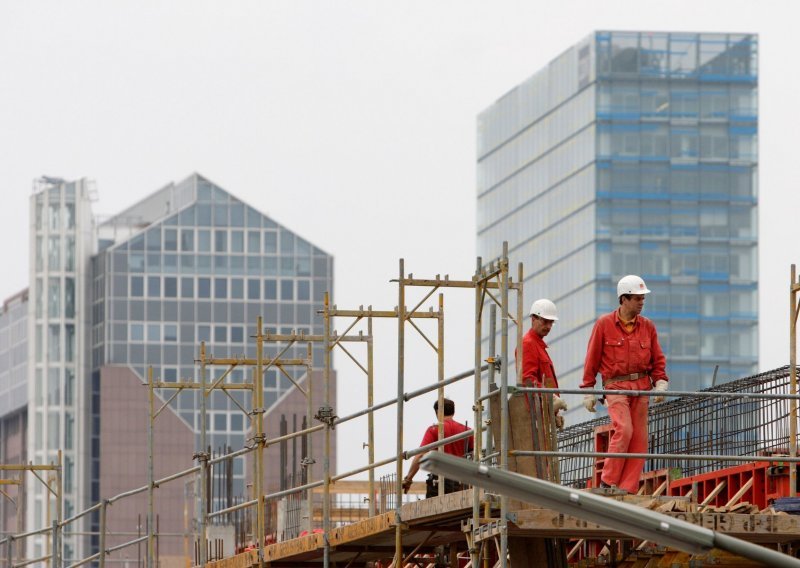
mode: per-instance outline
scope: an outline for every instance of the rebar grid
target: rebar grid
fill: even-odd
[[[665,454],[728,455],[734,456],[751,455],[788,454],[790,400],[783,399],[755,399],[741,398],[729,399],[688,397],[677,399],[651,407],[649,411],[649,453]],[[791,394],[790,366],[780,368],[701,390],[698,392]],[[559,435],[559,450],[566,452],[595,452],[595,429],[610,422],[608,416],[588,421],[565,429]],[[592,475],[596,457],[584,456],[580,457],[562,457],[560,461],[562,484],[583,488]],[[654,458],[646,461],[645,471],[669,468],[679,468],[685,477],[710,471],[729,464],[719,461],[691,461]]]

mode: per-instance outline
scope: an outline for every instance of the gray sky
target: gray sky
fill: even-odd
[[[336,256],[335,301],[341,307],[395,307],[398,257],[418,277],[440,273],[467,279],[475,267],[475,118],[478,113],[574,43],[597,29],[755,32],[760,34],[760,367],[765,370],[788,363],[788,291],[790,262],[800,262],[797,228],[799,205],[797,154],[790,142],[800,123],[796,12],[789,1],[593,1],[527,2],[426,1],[90,2],[0,2],[0,175],[4,200],[0,213],[0,235],[5,246],[1,299],[28,285],[27,219],[32,180],[41,175],[96,179],[99,191],[95,213],[115,213],[170,181],[198,172]],[[456,291],[446,294],[446,373],[451,374],[472,366],[472,302],[469,293]],[[396,366],[395,323],[377,325],[376,400],[385,400],[395,393]],[[365,381],[340,354],[339,416],[364,405]],[[433,352],[415,338],[407,354],[408,391],[436,378]],[[431,396],[409,406],[405,429],[408,448],[418,443],[424,425],[432,421]],[[342,471],[362,463],[363,424],[339,431],[360,445],[339,457]],[[394,451],[394,428],[382,428],[376,450],[379,459]],[[452,390],[464,418],[468,417],[470,386]],[[394,424],[394,414],[382,413],[379,422]]]

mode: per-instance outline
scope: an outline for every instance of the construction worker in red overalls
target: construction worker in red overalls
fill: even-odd
[[[668,384],[665,368],[665,357],[658,341],[655,325],[641,314],[649,290],[640,276],[628,275],[620,280],[617,287],[619,306],[616,310],[599,318],[595,324],[588,345],[581,388],[591,389],[595,386],[597,373],[601,375],[603,388],[607,390],[647,390],[666,391]],[[649,396],[606,395],[608,411],[614,430],[607,450],[611,453],[645,453],[648,448],[648,416]],[[637,458],[607,458],[604,462],[601,477],[601,487],[615,487],[630,493],[637,493],[645,459]],[[595,394],[585,394],[584,405],[587,411],[595,412],[596,398]],[[663,402],[664,396],[655,396],[653,403]]]
[[[522,386],[540,388],[559,388],[553,363],[547,351],[547,346],[544,339],[550,332],[554,324],[558,319],[556,305],[548,299],[539,299],[532,303],[530,311],[531,327],[522,339]],[[563,417],[558,412],[567,410],[567,404],[556,394],[553,398],[553,409],[556,415],[556,424],[559,428],[563,427]]]

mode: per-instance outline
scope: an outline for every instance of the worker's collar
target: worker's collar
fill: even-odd
[[[623,319],[620,312],[620,308],[617,308],[614,313],[615,313],[615,321],[619,323],[620,325],[624,326],[628,326],[633,324],[634,328],[638,322],[638,314],[634,316],[632,320],[627,321]]]
[[[542,346],[546,348],[548,347],[542,336],[541,336],[532,329],[530,329],[530,332],[534,339],[539,342]]]

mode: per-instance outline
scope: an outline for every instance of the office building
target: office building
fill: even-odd
[[[101,221],[91,213],[96,191],[88,180],[68,181],[51,178],[37,180],[31,200],[30,289],[0,315],[0,359],[14,360],[0,372],[6,419],[21,411],[28,423],[27,458],[37,464],[55,462],[61,450],[63,462],[64,517],[69,517],[102,499],[146,481],[147,390],[142,386],[150,366],[157,381],[200,380],[195,362],[201,341],[215,357],[256,356],[252,340],[259,315],[268,331],[323,333],[319,310],[325,291],[332,291],[333,257],[196,173],[180,183],[167,185],[118,214]],[[198,451],[200,393],[190,390],[174,398],[157,422],[156,471],[173,471],[194,465],[192,453]],[[247,397],[213,392],[208,398],[209,441],[212,451],[244,447],[250,420],[237,405],[249,408]],[[291,381],[273,368],[265,373],[265,402],[267,423],[277,423],[282,401],[290,399]],[[43,528],[53,517],[44,485],[29,483],[26,518],[27,529]],[[64,553],[66,560],[80,558],[99,541],[94,538],[66,537]],[[164,515],[184,519],[182,485],[160,503]],[[246,496],[244,458],[237,458],[233,464],[232,493]],[[29,558],[43,555],[45,540],[31,541]],[[250,380],[241,367],[225,378],[230,382]],[[306,357],[304,345],[290,348],[285,357]],[[97,531],[97,515],[87,518],[82,529]],[[313,358],[317,367],[322,365],[321,346],[314,346]],[[216,380],[226,369],[212,369],[208,381]],[[289,370],[300,383],[304,369]],[[134,508],[114,514],[143,514]],[[277,345],[267,347],[267,355],[278,353]],[[271,478],[279,484],[277,468]],[[174,393],[164,391],[164,401]]]
[[[596,317],[617,307],[616,281],[625,274],[641,274],[651,291],[643,314],[655,321],[668,361],[667,368],[673,390],[693,390],[711,385],[715,373],[720,381],[755,373],[758,360],[757,319],[757,146],[758,38],[752,34],[599,31],[570,48],[480,114],[478,121],[477,207],[477,249],[484,259],[497,258],[503,241],[509,241],[511,261],[525,263],[525,314],[531,301],[544,296],[557,302],[560,319],[548,340],[561,386],[574,388],[579,384],[588,336]]]

